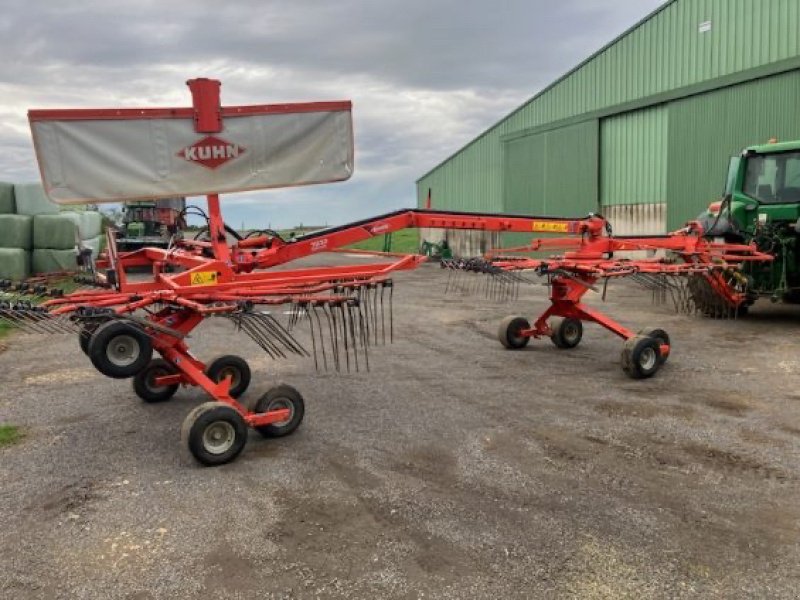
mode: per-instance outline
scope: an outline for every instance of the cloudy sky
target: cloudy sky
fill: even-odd
[[[356,165],[354,176],[345,183],[226,196],[223,208],[227,221],[238,227],[291,227],[298,223],[331,225],[415,204],[415,180],[524,101],[660,5],[662,0],[371,0],[69,0],[0,0],[0,37],[3,41],[0,82],[0,180],[19,182],[39,179],[26,118],[28,108],[187,106],[191,103],[184,81],[194,77],[221,78],[223,105],[350,99],[354,102]]]

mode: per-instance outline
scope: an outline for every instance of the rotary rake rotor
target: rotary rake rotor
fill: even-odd
[[[500,324],[498,338],[505,348],[516,350],[524,348],[532,338],[549,337],[557,347],[567,349],[576,347],[582,339],[584,322],[596,323],[624,339],[621,361],[624,372],[636,380],[653,376],[666,361],[670,352],[670,337],[662,328],[647,328],[635,333],[581,300],[588,291],[598,292],[605,299],[608,281],[625,278],[650,291],[655,302],[672,301],[677,311],[716,317],[734,317],[745,311],[753,299],[747,288],[747,280],[738,269],[745,262],[769,262],[773,257],[757,250],[755,245],[717,243],[707,240],[699,223],[691,222],[684,228],[669,235],[640,238],[611,236],[609,224],[600,216],[591,216],[583,221],[567,223],[541,221],[538,225],[547,231],[562,229],[578,231],[577,236],[536,240],[529,245],[470,261],[443,261],[442,266],[457,274],[448,279],[448,288],[462,289],[477,288],[474,282],[465,284],[460,274],[480,273],[496,279],[498,283],[482,286],[488,297],[503,296],[517,298],[519,283],[528,283],[533,275],[545,278],[550,291],[551,305],[531,323],[524,317],[510,316]],[[563,253],[546,259],[525,257],[518,254],[544,251],[557,248]],[[652,258],[621,258],[619,254],[652,253]]]

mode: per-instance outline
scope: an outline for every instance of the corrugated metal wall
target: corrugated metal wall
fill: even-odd
[[[598,145],[598,121],[594,120],[541,133],[510,139],[504,142],[504,211],[508,213],[560,216],[582,215],[597,209]]]
[[[418,206],[424,206],[430,188],[432,199],[432,207],[464,211],[485,212],[498,212],[502,210],[502,163],[499,130],[493,130],[481,142],[472,144],[450,160],[446,169],[438,169],[418,182],[417,187]]]
[[[499,207],[502,190],[501,138],[506,135],[585,113],[612,107],[795,57],[800,56],[800,2],[796,0],[675,0],[644,22],[503,120],[418,181],[418,199],[422,203],[429,187],[433,189],[434,206],[470,210],[493,210]],[[702,32],[701,24],[710,21],[710,29]]]
[[[800,72],[792,72],[681,100],[670,104],[669,126],[669,179],[667,191],[668,213],[668,228],[676,229],[701,212],[710,202],[719,198],[723,190],[729,157],[739,152],[746,146],[765,142],[774,136],[784,140],[800,139]]]
[[[657,107],[635,111],[604,119],[601,124],[601,190],[600,197],[602,206],[626,204],[662,203],[666,201],[667,187],[668,110],[665,104]]]

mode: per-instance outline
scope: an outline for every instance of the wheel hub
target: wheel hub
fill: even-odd
[[[644,370],[648,370],[652,369],[655,365],[658,359],[658,355],[657,351],[653,348],[646,348],[641,352],[640,359],[640,365]]]
[[[287,424],[294,418],[294,404],[286,399],[275,399],[269,403],[265,411],[266,412],[288,409],[289,411],[289,415],[287,419],[272,423],[272,425],[279,427],[285,426]]]
[[[230,449],[233,445],[235,440],[236,434],[233,426],[226,421],[217,421],[208,425],[203,434],[203,445],[208,452],[215,455],[222,454]]]
[[[120,335],[113,338],[108,344],[106,354],[109,361],[116,366],[122,367],[131,365],[138,359],[140,350],[138,341],[133,337],[129,335]]]

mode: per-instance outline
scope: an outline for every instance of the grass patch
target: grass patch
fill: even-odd
[[[0,447],[10,445],[17,442],[23,438],[24,436],[23,432],[17,426],[11,425],[0,424]]]
[[[403,229],[391,234],[391,252],[407,254],[415,254],[419,252],[420,243],[419,240],[419,232],[415,229]],[[357,249],[373,251],[384,251],[384,236],[380,235],[346,247],[352,249]]]
[[[0,340],[4,337],[11,331],[11,327],[5,323],[0,323]]]

